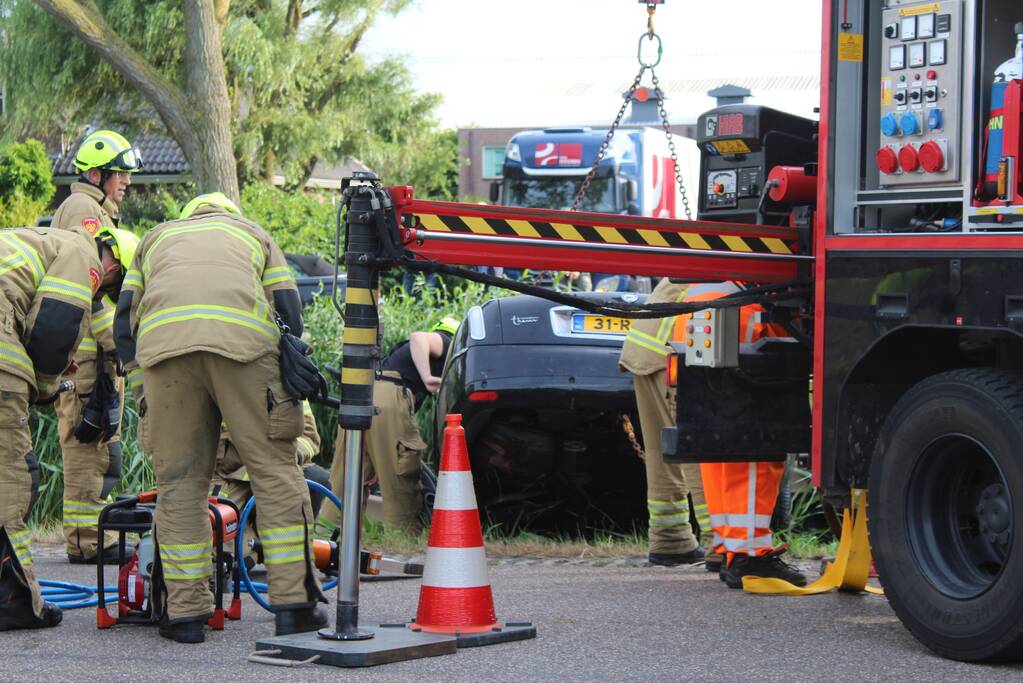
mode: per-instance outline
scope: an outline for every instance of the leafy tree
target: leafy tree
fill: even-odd
[[[55,191],[50,170],[50,163],[42,144],[34,139],[24,143],[7,145],[0,150],[0,228],[18,226],[35,225]]]
[[[208,49],[196,56],[197,44],[221,44],[229,131],[217,134],[231,141],[240,180],[268,179],[282,169],[288,187],[302,186],[318,163],[331,165],[353,156],[380,170],[387,182],[415,184],[423,196],[452,197],[451,178],[457,182],[458,158],[453,131],[439,131],[434,113],[439,97],[414,92],[407,67],[394,59],[368,64],[357,51],[364,34],[381,15],[401,11],[407,0],[45,0],[0,0],[0,18],[7,10],[8,49],[0,52],[14,107],[11,134],[71,132],[94,116],[133,131],[156,126],[152,110],[179,143],[188,139],[187,130],[208,119],[205,99],[220,100],[219,86],[201,91],[196,83],[211,75],[217,58]],[[72,19],[106,30],[88,45],[68,38],[67,28],[39,9],[81,9]],[[185,94],[192,110],[180,126],[173,115],[174,93]],[[198,150],[181,144],[191,164]],[[189,12],[208,18],[195,28]],[[38,111],[59,112],[56,116],[39,117]],[[210,187],[197,175],[199,190]],[[132,77],[134,66],[146,83]],[[106,60],[96,60],[94,49]]]

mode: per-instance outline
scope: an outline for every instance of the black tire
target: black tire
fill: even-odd
[[[1015,540],[1014,531],[1023,527],[1023,373],[986,368],[958,370],[930,377],[911,388],[893,409],[880,434],[870,471],[869,528],[873,553],[888,600],[903,624],[925,645],[942,656],[963,661],[993,661],[1023,659],[1023,535]]]

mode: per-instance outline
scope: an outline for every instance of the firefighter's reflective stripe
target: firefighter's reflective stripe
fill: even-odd
[[[658,338],[635,329],[630,329],[627,338],[627,342],[635,344],[643,348],[666,357],[670,348],[665,345],[665,341],[658,340]]]
[[[115,313],[115,308],[111,306],[105,306],[99,311],[93,313],[90,322],[90,331],[93,336],[97,336],[112,327]]]
[[[122,281],[122,287],[130,287],[139,291],[140,292],[144,291],[144,282],[142,274],[140,271],[132,268],[128,270]]]
[[[695,504],[693,508],[698,524],[700,527],[701,531],[709,531],[712,526],[711,518],[708,512],[708,506],[705,504]]]
[[[306,556],[308,543],[305,525],[296,525],[285,527],[269,528],[260,530],[260,540],[263,546],[264,564],[268,566],[303,561]]]
[[[42,280],[37,291],[54,293],[80,300],[91,305],[92,299],[92,291],[88,288],[71,281],[49,275],[45,275]]]
[[[81,342],[78,348],[79,352],[83,353],[96,353],[98,349],[96,339],[92,337],[84,337]]]
[[[675,501],[648,499],[649,525],[654,526],[671,526],[688,524],[690,517],[689,507],[687,498]]]
[[[190,305],[167,308],[154,312],[141,320],[139,327],[138,338],[142,337],[148,332],[163,325],[201,319],[221,321],[253,329],[270,338],[276,340],[279,336],[277,327],[265,317],[260,317],[247,311],[231,307],[207,305]]]
[[[1,341],[0,342],[0,358],[4,358],[24,368],[29,372],[34,374],[34,367],[32,361],[23,349],[17,346]]]
[[[667,345],[675,323],[676,315],[660,319],[655,335],[644,331],[635,323],[631,325],[625,343],[633,343],[645,349],[667,358],[669,349]],[[681,301],[685,296],[687,290],[683,290],[674,298],[675,302]]]
[[[19,563],[24,567],[32,564],[33,560],[29,547],[30,533],[27,528],[17,532],[13,532],[8,531],[8,537],[13,547]]]
[[[19,252],[12,252],[0,260],[0,275],[4,274],[27,264],[27,261],[23,254]]]
[[[284,282],[292,281],[294,279],[289,267],[284,266],[267,268],[263,273],[262,278],[262,286],[266,287]]]
[[[105,505],[104,503],[97,504],[87,501],[64,500],[63,505],[63,525],[68,526],[82,528],[92,528],[97,526],[99,514]]]
[[[15,235],[6,231],[0,232],[0,240],[8,244],[25,257],[26,261],[31,268],[33,275],[33,284],[38,285],[45,273],[44,267],[37,251]]]
[[[164,578],[168,580],[192,580],[212,575],[213,571],[211,558],[212,554],[212,543],[208,541],[199,543],[183,544],[159,544],[160,557],[163,565]]]
[[[217,231],[226,233],[244,242],[252,251],[252,262],[258,271],[263,271],[265,260],[262,247],[258,240],[248,233],[241,229],[225,223],[214,222],[196,225],[176,227],[164,230],[148,248],[143,263],[143,275],[147,275],[150,271],[150,260],[160,243],[169,238],[178,235],[197,232],[204,232]]]
[[[311,440],[304,436],[299,436],[296,440],[296,445],[299,451],[306,457],[312,457],[317,454],[317,450]]]
[[[144,376],[144,371],[140,368],[134,368],[127,373],[127,385],[129,389],[134,389],[142,385]]]

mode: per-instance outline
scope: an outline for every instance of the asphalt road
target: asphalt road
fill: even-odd
[[[308,681],[347,680],[357,675],[362,680],[401,681],[701,681],[1021,681],[1023,666],[975,666],[940,659],[919,645],[899,623],[881,596],[833,594],[809,597],[763,597],[733,592],[701,569],[646,567],[637,561],[600,566],[552,561],[503,561],[489,568],[499,620],[530,620],[538,627],[538,639],[463,650],[451,655],[351,671],[322,666],[288,669],[246,662],[256,640],[272,634],[272,618],[246,596],[242,621],[229,623],[223,632],[208,632],[204,645],[178,645],[160,637],[154,627],[119,626],[107,631],[96,630],[94,608],[66,611],[63,624],[56,629],[0,633],[0,681],[239,681],[243,680]],[[419,581],[364,582],[361,587],[363,624],[408,620],[416,610]],[[92,583],[94,569],[68,566],[50,549],[36,550],[38,574],[45,578]]]

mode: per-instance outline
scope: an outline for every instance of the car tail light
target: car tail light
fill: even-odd
[[[473,402],[485,402],[498,400],[498,392],[492,391],[477,391],[469,394],[468,399]]]
[[[676,387],[678,381],[679,359],[680,358],[678,354],[670,353],[667,357],[666,373],[667,377],[667,385],[670,387]]]

